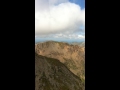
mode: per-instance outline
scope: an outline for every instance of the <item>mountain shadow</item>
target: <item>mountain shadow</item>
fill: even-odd
[[[84,85],[82,84],[82,80],[77,76],[72,73],[65,65],[58,60],[53,58],[49,58],[44,56],[39,55],[35,53],[35,90],[84,90]]]

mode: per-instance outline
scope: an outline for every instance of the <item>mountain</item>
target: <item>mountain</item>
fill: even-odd
[[[85,48],[84,46],[69,44],[64,42],[48,41],[46,42],[44,42],[35,44],[35,51],[37,54],[51,58],[53,58],[57,59],[62,63],[67,66],[67,68],[81,79],[83,84],[84,84],[85,80],[85,51],[84,47]]]
[[[53,58],[49,58],[44,56],[39,55],[35,53],[35,90],[84,90],[84,85],[82,84],[82,80],[71,72],[65,65],[58,60]]]
[[[73,42],[69,44],[75,45],[78,45],[84,47],[85,47],[85,42]]]

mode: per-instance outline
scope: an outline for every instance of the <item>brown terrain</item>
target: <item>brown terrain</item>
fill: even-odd
[[[39,55],[45,56],[49,58],[52,58],[57,59],[62,63],[67,66],[67,67],[70,71],[76,75],[81,79],[83,84],[84,84],[85,80],[85,52],[84,48],[86,47],[78,45],[72,45],[71,43],[71,45],[67,43],[60,42],[50,41],[46,41],[48,42],[39,43],[35,44],[35,52]],[[74,89],[72,90],[76,90],[78,89]]]
[[[84,90],[84,86],[81,79],[75,75],[62,63],[58,60],[53,58],[49,58],[44,56],[39,55],[35,53],[35,90]]]

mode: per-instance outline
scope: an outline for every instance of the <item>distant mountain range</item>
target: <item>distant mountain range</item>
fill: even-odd
[[[47,57],[45,58],[49,59],[50,64],[53,60],[53,59],[61,61],[59,62],[66,66],[66,68],[68,68],[72,74],[73,73],[75,77],[75,74],[77,78],[78,76],[81,81],[78,80],[80,83],[82,87],[81,89],[76,88],[76,89],[75,88],[71,89],[52,89],[50,90],[84,90],[85,80],[85,43],[83,42],[78,43],[78,42],[69,43],[69,44],[65,42],[49,41],[47,41],[45,42],[36,43],[35,46],[35,51],[36,55],[43,55],[40,57]],[[52,72],[51,68],[49,71],[50,72]],[[69,81],[68,88],[70,84],[70,83]],[[77,83],[78,86],[75,86],[80,88],[79,86]],[[42,89],[35,89],[38,90],[42,90]],[[59,79],[62,78],[61,75]],[[38,86],[35,88],[38,88],[39,84]],[[44,89],[43,90],[47,90],[48,89]],[[72,75],[70,73],[68,74]],[[73,85],[74,87],[74,82]],[[64,73],[66,73],[65,71]],[[69,76],[71,77],[73,76]],[[61,83],[63,83],[62,81]],[[54,67],[54,64],[53,65]]]
[[[77,42],[68,42],[64,41],[60,41],[59,42],[64,43],[66,43],[74,45],[78,45],[86,47],[85,46],[85,41]],[[50,42],[50,41],[36,41],[35,44],[45,42]],[[58,42],[58,41],[53,41],[51,40],[51,42]]]
[[[72,42],[69,44],[76,45],[77,45],[85,47],[85,42]]]
[[[59,40],[59,43],[60,42],[71,43],[77,43],[86,42],[84,40],[78,41],[80,40],[73,40],[75,41],[67,40]],[[35,43],[43,42],[50,41],[58,42],[58,41],[54,40],[41,40],[35,39]]]

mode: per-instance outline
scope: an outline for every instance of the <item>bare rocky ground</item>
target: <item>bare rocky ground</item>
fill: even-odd
[[[60,62],[61,63],[62,63],[73,73],[77,76],[78,76],[81,81],[80,84],[81,82],[82,88],[83,90],[85,83],[85,50],[84,50],[85,48],[83,44],[85,43],[80,44],[82,43],[77,44],[79,43],[75,44],[77,43],[70,44],[61,42],[50,41],[46,41],[48,42],[44,42],[35,44],[35,50],[36,54],[44,56],[47,58],[53,58],[59,60]],[[64,90],[82,90],[78,89],[65,89]],[[50,89],[53,90],[57,90],[55,89]],[[44,89],[42,90],[46,90],[48,89]],[[61,89],[59,90],[63,90],[63,89]],[[52,61],[51,59],[49,60]],[[40,89],[35,89],[38,90]]]
[[[82,84],[82,80],[71,72],[65,65],[58,60],[56,59],[51,58],[47,58],[47,57],[35,54],[35,90],[84,90],[84,85]]]

